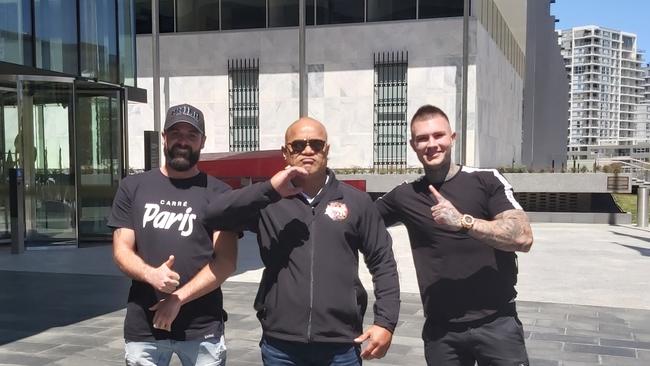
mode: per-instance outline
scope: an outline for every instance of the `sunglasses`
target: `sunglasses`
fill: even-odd
[[[295,140],[287,144],[291,149],[291,153],[296,154],[302,153],[308,145],[315,154],[321,152],[324,148],[326,144],[326,141],[318,139],[306,139],[304,140]]]

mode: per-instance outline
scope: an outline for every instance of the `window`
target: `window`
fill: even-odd
[[[259,149],[259,61],[255,59],[228,60],[229,90],[229,123],[230,137],[229,141],[230,151],[253,151]]]
[[[280,27],[299,26],[299,0],[269,0],[268,5],[268,23],[269,27]],[[311,7],[312,15],[311,19],[313,25],[313,6]],[[306,3],[311,3],[313,2],[308,0]],[[306,6],[307,16],[309,13]],[[305,24],[308,24],[307,20]]]
[[[77,2],[73,0],[35,0],[34,7],[36,50],[36,67],[44,69],[76,75],[78,74],[77,29]]]
[[[219,0],[185,0],[176,2],[176,27],[178,32],[201,31],[219,30]]]
[[[4,61],[28,66],[32,66],[32,48],[31,5],[29,0],[13,0],[0,2],[0,40],[2,40],[2,46],[0,49],[0,60]]]
[[[398,171],[406,167],[407,135],[407,86],[408,52],[387,52],[374,54],[374,126],[373,130],[374,166],[375,170]]]
[[[364,22],[364,0],[317,0],[317,25],[326,24],[352,23],[359,22]]]
[[[368,22],[377,21],[402,20],[407,19],[416,19],[416,0],[367,0],[367,18]]]
[[[222,14],[221,13],[222,29],[226,30],[231,29],[239,29],[262,28],[266,28],[266,0],[221,0]]]
[[[117,0],[118,22],[118,43],[120,60],[119,63],[119,81],[125,85],[136,87],[136,61],[135,38],[134,34],[135,28],[133,13],[133,0]]]
[[[136,33],[139,34],[150,34],[152,31],[151,12],[152,14],[151,4],[151,0],[135,0]],[[167,33],[174,32],[174,0],[159,0],[159,33]]]
[[[111,0],[79,0],[80,42],[80,48],[81,76],[100,80],[113,83],[119,83],[117,66],[118,64],[117,49],[117,28],[115,27],[116,11],[115,1]]]
[[[463,16],[463,0],[419,0],[419,18],[426,18],[451,17]]]

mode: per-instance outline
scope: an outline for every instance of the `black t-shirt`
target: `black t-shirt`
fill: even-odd
[[[172,269],[180,275],[180,286],[184,285],[212,260],[214,253],[212,236],[213,230],[204,226],[205,210],[210,196],[231,189],[226,184],[203,173],[187,179],[174,179],[164,176],[158,168],[144,173],[127,177],[122,181],[115,197],[108,225],[114,228],[128,228],[134,230],[137,254],[150,266],[158,267],[174,254],[175,260]],[[172,333],[152,328],[153,312],[147,309],[168,295],[157,291],[147,283],[133,280],[129,294],[124,333],[125,339],[132,341],[149,341],[155,339],[172,339],[177,340],[206,339],[220,336],[223,330],[222,294],[220,288],[204,296],[182,306],[178,315],[172,325]]]
[[[491,315],[502,309],[516,297],[515,287],[517,272],[515,253],[497,250],[471,237],[466,233],[445,231],[432,219],[431,208],[436,202],[428,189],[429,183],[424,176],[416,181],[400,185],[376,201],[376,205],[388,226],[400,222],[404,223],[408,232],[420,291],[426,317],[437,322],[464,322],[478,320]],[[482,219],[492,219],[501,212],[512,209],[522,209],[513,196],[511,185],[495,170],[463,167],[452,179],[433,186],[461,212]]]

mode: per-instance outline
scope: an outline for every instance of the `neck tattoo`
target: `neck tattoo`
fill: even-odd
[[[435,184],[441,183],[449,180],[455,176],[460,169],[459,166],[450,162],[442,166],[438,169],[425,169],[425,174],[427,179],[430,183]]]

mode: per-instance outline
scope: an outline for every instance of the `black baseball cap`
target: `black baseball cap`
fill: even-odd
[[[173,106],[167,110],[164,127],[164,131],[166,131],[174,125],[180,122],[188,123],[198,130],[203,135],[205,135],[204,120],[203,113],[197,108],[188,104],[183,104],[179,105]]]

